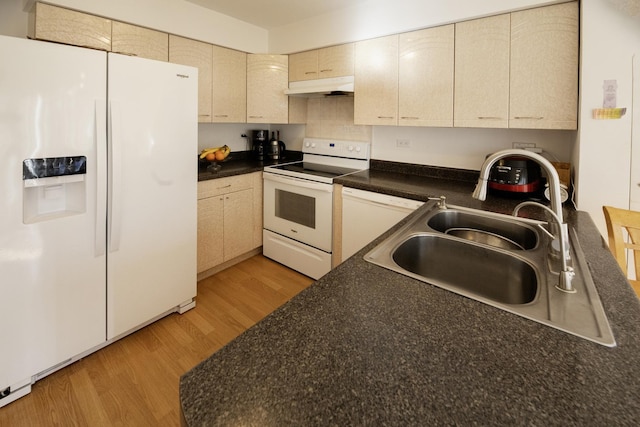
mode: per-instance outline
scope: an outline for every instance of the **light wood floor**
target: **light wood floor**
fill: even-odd
[[[179,426],[179,377],[309,285],[313,280],[261,256],[257,255],[198,283],[197,307],[182,315],[172,314],[121,340],[35,383],[30,394],[0,409],[0,426],[159,426]]]

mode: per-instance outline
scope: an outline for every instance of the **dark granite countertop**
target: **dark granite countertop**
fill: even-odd
[[[212,167],[209,161],[198,159],[198,182],[202,181],[255,172],[262,171],[265,166],[269,166],[277,164],[287,163],[302,160],[302,153],[297,151],[287,151],[286,156],[279,160],[268,160],[260,161],[256,160],[251,156],[251,152],[242,151],[231,152],[225,161],[218,163],[220,167],[216,169]]]
[[[393,228],[183,376],[180,382],[180,396],[184,419],[188,426],[215,425],[570,425],[636,425],[640,416],[640,304],[587,213],[565,208],[566,219],[575,229],[618,345],[608,348],[365,262],[361,256],[392,232]],[[343,185],[415,198],[445,195],[450,203],[500,212],[508,211],[518,201],[489,196],[485,203],[471,199],[472,181],[450,181],[444,177],[406,176],[393,171],[372,169],[340,180]]]

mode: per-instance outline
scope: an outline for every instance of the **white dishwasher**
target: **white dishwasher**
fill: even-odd
[[[423,202],[367,191],[343,187],[342,192],[342,261],[347,259],[384,232],[393,226],[423,204]]]

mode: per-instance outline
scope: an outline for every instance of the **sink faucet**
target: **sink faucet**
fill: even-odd
[[[512,156],[516,156],[528,158],[533,160],[540,164],[545,171],[548,179],[551,205],[551,210],[543,205],[536,202],[523,202],[514,209],[513,215],[516,216],[520,208],[525,205],[529,205],[533,204],[541,207],[550,212],[557,223],[557,227],[549,225],[550,230],[556,230],[560,242],[559,249],[559,255],[562,262],[562,270],[559,277],[559,282],[556,287],[560,290],[566,292],[576,292],[572,285],[572,279],[574,275],[573,269],[568,266],[569,256],[569,250],[568,229],[563,220],[562,204],[560,197],[560,180],[557,172],[554,166],[545,158],[538,154],[522,149],[506,149],[492,154],[485,159],[480,171],[480,176],[472,196],[473,197],[480,200],[485,200],[487,192],[487,184],[491,168],[495,162],[505,157]]]

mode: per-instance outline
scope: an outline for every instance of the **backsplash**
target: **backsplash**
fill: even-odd
[[[354,124],[354,98],[350,96],[308,98],[307,124],[278,124],[270,125],[245,123],[241,124],[199,124],[199,149],[227,144],[231,147],[232,152],[248,150],[247,143],[242,134],[250,135],[252,129],[268,129],[272,131],[280,131],[281,138],[290,150],[301,150],[303,138],[307,137],[359,141],[370,141],[372,145],[371,158],[377,160],[471,170],[478,170],[487,154],[503,149],[512,148],[514,142],[534,143],[543,150],[543,155],[553,161],[570,162],[572,152],[576,139],[576,131],[511,129],[414,127],[402,126],[374,126]]]
[[[354,125],[354,98],[350,96],[329,96],[320,98],[309,98],[307,112],[306,137],[333,139],[352,141],[371,141],[372,137],[372,126],[362,125]]]

